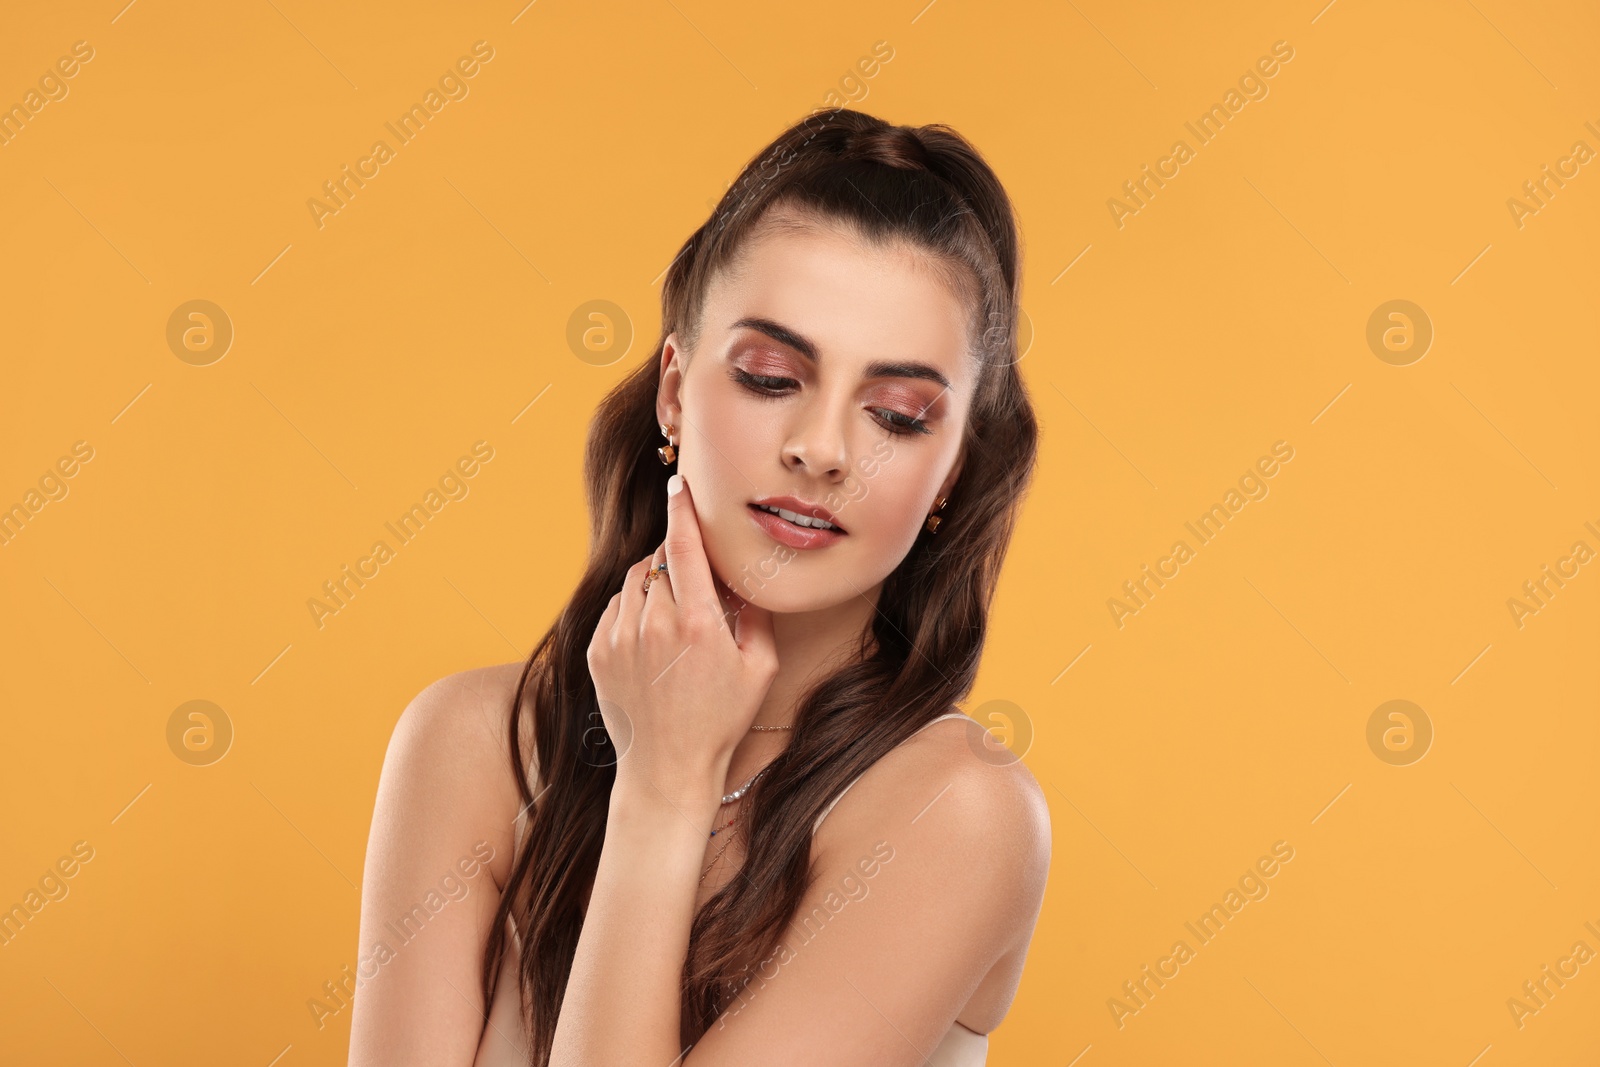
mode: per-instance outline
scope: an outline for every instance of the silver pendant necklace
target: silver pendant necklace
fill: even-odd
[[[721,799],[721,804],[726,805],[732,803],[742,797],[756,780],[768,769],[764,767],[733,792],[725,795]]]

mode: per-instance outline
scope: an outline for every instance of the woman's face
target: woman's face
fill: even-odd
[[[814,612],[865,596],[875,605],[880,584],[912,548],[937,497],[947,496],[960,471],[974,369],[967,353],[970,313],[925,260],[904,247],[875,248],[836,228],[812,231],[770,230],[750,243],[733,271],[717,276],[708,290],[697,349],[686,355],[674,333],[664,347],[658,419],[677,428],[677,469],[689,484],[712,571],[737,595],[773,612]],[[786,497],[776,505],[803,516],[822,515],[843,533],[808,531],[754,504]],[[960,522],[959,502],[952,501],[944,521]]]

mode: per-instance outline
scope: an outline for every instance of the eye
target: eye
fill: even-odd
[[[780,395],[785,387],[799,384],[794,379],[752,374],[736,367],[731,369],[730,375],[733,380],[759,396],[775,397]]]
[[[873,411],[880,412],[885,416],[883,420],[892,434],[906,434],[915,433],[928,434],[932,433],[923,420],[917,419],[889,409],[874,407]]]
[[[757,396],[769,399],[780,399],[790,387],[800,385],[797,381],[790,378],[752,374],[740,368],[730,368],[730,378]],[[890,409],[878,407],[869,409],[876,414],[881,425],[892,434],[897,435],[933,433],[924,421]]]

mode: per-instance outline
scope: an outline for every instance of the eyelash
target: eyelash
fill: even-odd
[[[767,399],[779,399],[783,395],[779,392],[770,391],[786,384],[798,384],[793,379],[751,374],[739,368],[732,368],[731,375],[734,380],[757,396]],[[932,434],[924,421],[884,408],[873,408],[874,412],[881,412],[889,417],[879,419],[881,425],[893,435]]]

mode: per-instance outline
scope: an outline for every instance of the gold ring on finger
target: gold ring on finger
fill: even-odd
[[[643,591],[647,593],[653,581],[664,574],[666,570],[666,564],[664,563],[654,567],[647,571],[643,581]]]

